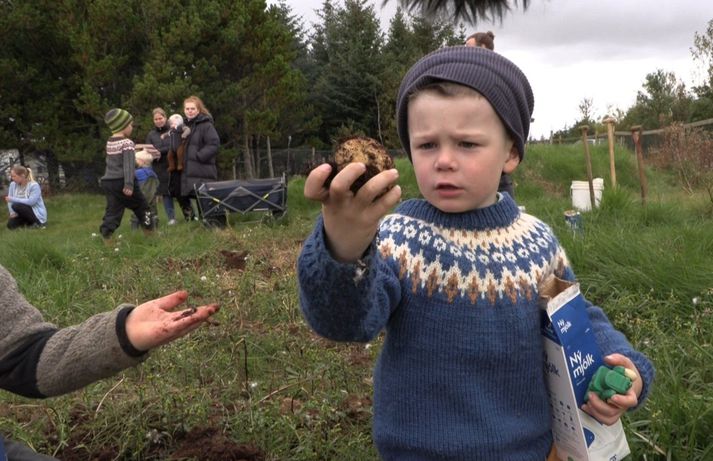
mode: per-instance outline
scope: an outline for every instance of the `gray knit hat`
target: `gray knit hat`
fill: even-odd
[[[132,115],[128,111],[118,108],[114,108],[106,113],[105,118],[105,122],[113,134],[121,132],[124,128],[128,126],[133,120]]]
[[[414,64],[402,80],[398,93],[396,110],[398,135],[407,154],[411,157],[408,127],[408,102],[411,94],[435,82],[444,81],[456,83],[472,88],[485,97],[492,106],[513,139],[521,160],[524,155],[524,145],[528,137],[530,121],[534,105],[534,99],[531,87],[524,73],[513,63],[499,54],[484,48],[456,46],[442,48],[427,55]]]

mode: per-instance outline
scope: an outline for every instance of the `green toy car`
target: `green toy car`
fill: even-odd
[[[585,403],[589,398],[589,392],[595,392],[603,401],[607,401],[616,394],[626,394],[633,382],[636,378],[636,374],[632,371],[622,366],[616,366],[612,368],[602,365],[595,373],[588,385],[588,391],[585,397]]]

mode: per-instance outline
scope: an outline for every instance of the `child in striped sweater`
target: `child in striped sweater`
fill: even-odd
[[[100,233],[105,240],[110,239],[114,232],[120,225],[126,208],[133,211],[140,226],[146,231],[153,231],[154,223],[149,206],[135,179],[135,144],[129,137],[133,130],[133,118],[128,111],[118,108],[113,108],[105,116],[105,122],[110,129],[112,133],[106,144],[106,168],[100,184],[106,196],[107,204],[100,228]]]

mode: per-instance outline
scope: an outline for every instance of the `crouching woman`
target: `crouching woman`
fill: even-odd
[[[9,212],[9,219],[7,225],[8,229],[12,230],[22,227],[31,227],[38,228],[45,227],[47,220],[47,211],[43,200],[40,185],[33,178],[31,170],[21,165],[14,165],[11,169],[10,176],[12,181],[10,185],[8,194],[5,198]]]

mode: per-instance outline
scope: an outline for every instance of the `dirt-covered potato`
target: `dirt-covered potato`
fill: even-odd
[[[366,172],[361,176],[355,180],[351,187],[352,192],[356,194],[359,189],[370,179],[374,176],[383,171],[394,168],[394,162],[383,145],[372,138],[360,136],[345,139],[338,144],[334,152],[333,160],[328,162],[332,167],[332,171],[325,183],[325,187],[329,188],[332,180],[336,175],[340,171],[348,164],[354,162],[363,162],[366,166]]]

